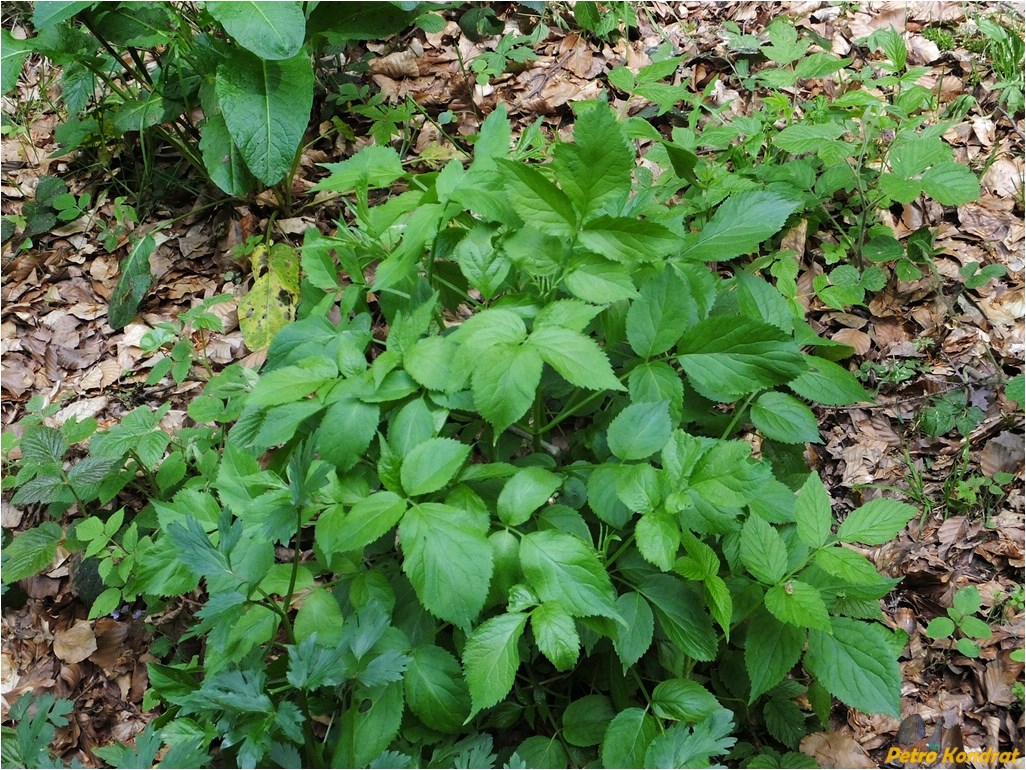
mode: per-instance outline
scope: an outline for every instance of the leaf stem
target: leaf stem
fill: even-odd
[[[751,393],[748,396],[740,407],[741,408],[736,408],[730,423],[721,435],[720,440],[725,440],[732,433],[738,422],[757,394],[758,393]]]
[[[633,531],[623,542],[613,555],[606,559],[604,563],[604,567],[607,568],[616,562],[629,547],[633,544],[635,538],[635,534]]]

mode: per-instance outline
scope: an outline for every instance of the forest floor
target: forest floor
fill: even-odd
[[[501,37],[473,43],[457,26],[366,46],[374,55],[364,81],[394,106],[410,95],[422,110],[393,113],[405,156],[424,166],[461,156],[459,145],[501,101],[521,131],[537,122],[551,136],[572,132],[571,103],[607,92],[620,115],[650,114],[647,100],[609,90],[606,75],[622,63],[636,73],[666,44],[686,59],[676,77],[742,116],[760,108],[759,98],[739,86],[722,31],[729,20],[747,34],[758,35],[782,12],[829,43],[837,56],[866,56],[854,42],[890,25],[904,31],[911,63],[931,68],[922,82],[939,94],[942,105],[965,93],[977,98],[972,110],[944,134],[957,159],[982,175],[980,200],[954,208],[916,202],[882,213],[900,240],[923,225],[936,229],[937,254],[923,279],[909,283],[895,281],[842,312],[820,303],[810,286],[823,270],[823,257],[799,222],[784,238],[800,257],[799,289],[815,332],[853,347],[850,365],[878,395],[875,405],[819,409],[824,442],[808,452],[842,513],[885,491],[917,505],[923,513],[896,540],[865,552],[883,573],[904,579],[883,603],[888,622],[911,635],[903,660],[902,715],[922,717],[926,737],[896,719],[835,708],[831,728],[801,745],[825,767],[878,766],[891,745],[941,744],[1004,749],[1024,746],[1022,665],[1010,656],[1024,646],[1023,412],[1006,398],[1003,383],[1022,371],[1024,295],[1023,114],[1010,115],[992,98],[995,77],[985,56],[973,48],[972,20],[977,13],[1020,13],[1009,6],[948,2],[871,3],[657,2],[638,7],[639,26],[628,36],[604,42],[554,27],[548,37],[528,45],[537,57],[515,64],[516,72],[491,72],[484,87],[465,75],[462,63],[495,49]],[[3,246],[2,319],[2,430],[15,432],[31,395],[62,405],[55,419],[94,417],[107,426],[139,404],[172,403],[162,427],[171,432],[187,425],[186,404],[205,384],[200,366],[181,383],[146,384],[146,375],[163,354],[145,356],[140,343],[145,332],[218,293],[243,294],[249,266],[237,262],[232,249],[267,227],[273,201],[261,195],[250,201],[217,199],[179,179],[138,226],[169,219],[150,264],[156,280],[135,321],[115,332],[106,319],[128,233],[118,233],[110,174],[128,148],[91,160],[54,154],[59,115],[55,72],[46,61],[29,57],[15,96],[4,100],[2,155],[3,214],[19,214],[44,176],[62,177],[75,194],[92,193],[90,211],[37,236],[25,251],[10,239]],[[56,735],[58,755],[96,767],[92,747],[130,739],[154,716],[143,709],[151,618],[126,613],[87,622],[88,608],[71,584],[69,555],[62,552],[48,570],[24,582],[22,601],[4,596],[1,687],[3,718],[24,692],[45,692],[75,701],[73,719]],[[313,123],[294,189],[304,203],[271,224],[280,238],[299,245],[308,226],[332,233],[342,215],[337,203],[306,195],[324,173],[317,164],[340,160],[370,142],[370,121],[354,115],[348,137],[327,119]],[[976,586],[982,599],[978,614],[993,631],[971,658],[949,638],[933,639],[924,632],[965,586]],[[233,302],[215,308],[225,321],[224,333],[196,339],[215,366],[262,360],[244,346]],[[37,524],[46,511],[13,507],[4,493],[3,530],[16,532]],[[972,263],[1004,266],[1004,273],[968,287],[962,268]],[[444,127],[422,116],[443,111],[453,117]],[[496,7],[513,31],[513,5]],[[950,42],[929,31],[950,31]]]

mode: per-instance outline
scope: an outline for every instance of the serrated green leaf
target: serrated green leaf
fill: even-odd
[[[342,713],[337,745],[331,760],[331,767],[366,767],[391,744],[401,725],[404,708],[403,687],[401,682],[396,681],[382,687],[359,689],[354,696],[355,704]]]
[[[241,1],[225,2],[212,0],[205,5],[206,10],[223,26],[228,35],[245,48],[262,59],[271,60],[289,59],[299,53],[305,38],[305,18],[300,4],[295,2],[259,2]]]
[[[715,401],[730,402],[752,392],[794,380],[806,367],[805,358],[791,339],[777,327],[746,318],[726,316],[720,316],[707,319],[693,326],[678,345],[679,361],[691,383],[700,394]]]
[[[608,106],[600,104],[579,115],[574,123],[574,143],[559,143],[553,150],[553,165],[558,180],[584,219],[625,197],[629,193],[634,162],[634,153]]]
[[[497,512],[500,519],[509,526],[519,526],[528,520],[533,512],[546,503],[551,496],[561,485],[562,479],[554,473],[538,467],[528,467],[520,470],[508,480],[499,495],[497,503]]]
[[[770,588],[765,597],[765,606],[779,621],[802,628],[818,628],[828,632],[830,628],[828,611],[820,593],[816,588],[797,580],[789,580],[784,583]]]
[[[319,516],[315,530],[317,545],[327,554],[360,550],[376,540],[398,524],[406,510],[406,500],[391,492],[379,491],[358,502],[347,513],[341,505],[333,506]]]
[[[583,332],[593,318],[602,311],[602,307],[573,299],[562,299],[550,303],[540,310],[534,322],[534,329],[539,329],[549,327],[560,327],[577,332]]]
[[[699,233],[687,236],[679,253],[682,258],[699,262],[727,260],[756,250],[761,243],[780,230],[789,215],[798,208],[800,202],[772,192],[757,190],[733,194],[721,205],[711,219]]]
[[[0,70],[2,74],[2,83],[0,83],[0,93],[5,94],[14,89],[17,84],[22,68],[25,59],[32,49],[30,41],[16,39],[6,28],[0,31]]]
[[[628,389],[632,403],[656,402],[664,401],[669,404],[671,420],[678,423],[682,414],[684,392],[682,378],[664,361],[650,361],[638,365],[631,370],[628,380]]]
[[[659,723],[642,708],[628,708],[618,713],[609,723],[602,740],[601,751],[603,766],[607,768],[637,768],[644,767],[645,752],[655,737],[660,734]]]
[[[774,136],[771,141],[775,145],[792,154],[800,154],[817,152],[824,143],[837,139],[844,134],[844,126],[839,123],[813,124],[805,122],[799,122],[786,127]]]
[[[398,530],[404,555],[403,570],[412,584],[422,605],[437,617],[463,627],[469,626],[481,611],[488,593],[493,570],[492,549],[485,536],[465,512],[452,506],[435,503],[421,503],[413,506],[404,516]]]
[[[777,441],[794,444],[808,443],[822,443],[819,433],[816,417],[806,405],[792,396],[774,391],[763,393],[751,406],[751,417],[754,424],[765,436]]]
[[[607,441],[611,452],[621,460],[638,460],[646,458],[659,451],[669,439],[672,429],[668,404],[664,402],[652,403],[631,404],[621,411],[610,424],[607,433]]]
[[[625,390],[612,370],[606,355],[593,339],[573,330],[558,326],[544,326],[533,331],[526,344],[538,352],[542,359],[551,366],[568,382],[576,386],[596,390]]]
[[[564,286],[572,295],[589,302],[606,305],[635,297],[637,293],[628,267],[591,255],[585,255],[574,260],[568,273],[564,279]]]
[[[923,190],[940,204],[947,206],[957,206],[977,200],[980,194],[980,187],[978,179],[970,169],[960,164],[953,162],[946,162],[937,165],[927,171],[922,177],[921,181]]]
[[[581,644],[574,619],[559,602],[544,602],[531,612],[531,626],[538,648],[559,671],[568,671],[577,664]]]
[[[879,498],[863,505],[851,512],[841,524],[837,533],[838,539],[844,542],[871,545],[880,545],[894,538],[918,512],[916,508],[908,504],[884,498]]]
[[[67,443],[62,434],[58,429],[43,425],[37,425],[26,430],[19,443],[23,462],[35,465],[42,465],[62,462],[64,454],[68,448]]]
[[[152,233],[148,233],[133,243],[128,254],[121,263],[119,279],[109,302],[108,321],[113,329],[118,330],[127,325],[134,317],[153,280],[149,260],[156,246]]]
[[[512,688],[516,672],[520,664],[518,645],[529,616],[525,613],[506,613],[484,622],[475,629],[468,639],[463,652],[463,664],[465,677],[470,691],[472,706],[468,718],[502,700]]]
[[[899,581],[881,576],[866,557],[848,548],[839,545],[817,551],[814,558],[817,566],[828,574],[847,583],[846,592],[854,598],[876,599],[883,595]]]
[[[730,639],[731,622],[733,615],[733,601],[731,593],[723,579],[716,575],[709,575],[704,582],[709,598],[709,608],[713,617],[724,632],[726,639]]]
[[[406,371],[417,383],[430,390],[448,392],[453,389],[454,379],[451,370],[455,347],[447,337],[432,336],[418,340],[404,352],[403,360]]]
[[[808,650],[804,658],[804,666],[829,692],[849,706],[868,713],[883,713],[897,718],[900,713],[899,705],[901,682],[901,674],[883,629],[877,624],[836,617],[831,619],[832,633],[816,630],[810,631]]]
[[[578,234],[579,243],[589,251],[607,258],[630,265],[647,262],[655,262],[674,252],[680,243],[680,238],[665,227],[654,222],[623,217],[602,216],[588,222]]]
[[[403,681],[407,705],[429,728],[444,733],[459,733],[470,712],[471,706],[470,693],[457,660],[447,651],[434,645],[427,645],[414,649],[410,654],[411,659],[405,671]]]
[[[247,401],[247,406],[271,406],[300,400],[337,377],[338,373],[336,365],[331,359],[321,356],[304,359],[290,366],[285,366],[263,374],[249,395]]]
[[[751,446],[743,441],[718,441],[694,461],[689,480],[691,492],[710,504],[723,508],[735,508],[746,504],[759,495],[770,475],[765,466],[751,461]]]
[[[294,630],[297,641],[301,642],[316,634],[318,642],[324,646],[333,647],[341,641],[343,636],[343,617],[342,610],[337,600],[330,591],[325,588],[318,586],[308,593],[297,613],[294,623]]]
[[[657,685],[652,692],[652,707],[655,714],[661,718],[690,723],[695,723],[709,716],[720,707],[719,702],[707,689],[697,682],[689,679],[672,678],[664,680]]]
[[[57,523],[47,521],[34,528],[25,531],[17,535],[3,551],[3,559],[2,580],[5,585],[30,577],[49,567],[56,555],[56,547],[63,537],[63,532]]]
[[[806,630],[782,623],[763,610],[754,614],[749,622],[745,645],[745,665],[751,684],[751,690],[748,702],[752,703],[761,695],[776,686],[791,670],[798,661],[806,642]]]
[[[805,714],[793,700],[777,697],[773,697],[765,704],[763,712],[768,732],[778,741],[787,746],[796,747],[807,732]]]
[[[688,327],[698,322],[699,318],[695,304],[689,300],[689,288],[678,274],[670,268],[666,268],[642,287],[639,298],[632,303],[627,313],[626,330],[628,341],[638,355],[647,358],[661,354],[671,349],[683,335]]]
[[[367,404],[352,398],[343,398],[330,406],[325,413],[316,432],[316,448],[322,459],[333,464],[342,471],[348,470],[357,464],[368,448],[376,434],[380,418],[380,408],[375,404]]]
[[[278,61],[260,59],[247,51],[239,49],[231,51],[218,67],[216,75],[216,93],[226,125],[248,168],[258,179],[268,185],[277,184],[291,169],[300,143],[309,120],[313,96],[313,73],[310,57],[301,53],[293,57]]]
[[[600,520],[613,527],[620,528],[626,524],[630,517],[630,512],[623,502],[619,499],[617,492],[617,485],[619,477],[618,466],[608,464],[597,466],[588,477],[587,492],[588,503],[592,510]]]
[[[802,542],[812,548],[818,548],[824,544],[829,536],[832,522],[832,513],[829,495],[818,474],[814,472],[808,478],[796,495],[794,514],[798,535]]]
[[[680,527],[672,515],[664,511],[657,509],[641,516],[635,527],[635,540],[642,557],[665,572],[672,570],[680,544],[681,533]]]
[[[121,589],[114,587],[110,587],[102,591],[93,602],[89,612],[88,619],[94,619],[106,616],[115,611],[121,603],[122,597]]]
[[[506,157],[509,153],[510,145],[512,136],[510,123],[505,105],[500,102],[489,114],[482,124],[474,145],[474,158],[471,168],[491,169],[495,167],[495,159]]]
[[[721,708],[692,728],[679,724],[667,729],[653,740],[645,756],[645,767],[672,768],[689,768],[709,765],[711,757],[726,753],[737,739],[730,737],[734,727],[731,712]]]
[[[807,370],[799,374],[788,382],[788,387],[800,396],[812,402],[829,405],[847,405],[860,402],[871,402],[873,398],[850,372],[832,361],[814,356],[806,356]]]
[[[613,644],[625,672],[638,661],[652,645],[654,626],[654,617],[650,606],[643,596],[636,592],[629,592],[617,597],[617,607],[626,624],[616,626]]]
[[[561,740],[556,736],[534,735],[521,742],[508,762],[508,767],[516,767],[515,761],[518,757],[526,768],[537,768],[564,769],[569,766],[569,756]]]
[[[541,377],[543,360],[534,347],[504,344],[492,347],[479,358],[471,380],[474,403],[483,417],[491,423],[497,434],[522,417],[534,402],[537,387]]]
[[[605,695],[591,694],[573,701],[567,706],[562,716],[563,736],[569,744],[582,747],[594,746],[602,742],[604,732],[615,713],[609,698]]]
[[[787,550],[778,532],[769,524],[759,516],[749,515],[741,529],[740,550],[740,558],[750,573],[763,583],[774,584],[781,580],[787,572]]]
[[[494,227],[478,223],[459,242],[453,252],[463,274],[474,288],[478,289],[485,300],[491,299],[508,275],[511,267],[510,259],[492,245],[492,237],[495,232]]]
[[[528,583],[542,601],[557,601],[574,617],[599,616],[620,619],[616,604],[616,596],[609,578],[594,549],[573,535],[552,530],[529,533],[522,539],[520,547],[520,562]]]
[[[440,490],[450,482],[469,457],[470,447],[454,439],[444,438],[432,438],[413,448],[403,460],[400,477],[404,490],[411,496],[426,494]]]
[[[568,197],[539,171],[524,164],[502,159],[497,159],[509,200],[522,220],[542,232],[557,235],[565,235],[577,228],[577,216]]]
[[[387,187],[405,174],[402,164],[397,152],[393,148],[371,145],[364,148],[346,160],[338,163],[321,164],[330,174],[313,187],[312,191],[326,190],[342,194],[351,192],[358,187],[379,188]]]
[[[692,585],[666,574],[656,573],[647,576],[635,587],[649,602],[662,631],[675,646],[687,655],[697,660],[706,661],[715,659],[717,647],[716,636],[711,619],[704,609],[701,595]]]

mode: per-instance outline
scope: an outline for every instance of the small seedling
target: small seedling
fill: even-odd
[[[963,636],[956,641],[956,647],[963,655],[974,658],[979,656],[980,648],[977,642],[990,638],[993,634],[986,622],[975,616],[981,605],[981,597],[978,589],[974,586],[968,586],[961,589],[955,594],[952,607],[947,609],[947,615],[934,618],[926,628],[926,635],[934,639],[942,639],[951,637],[957,629]]]
[[[971,262],[962,267],[959,272],[961,276],[965,279],[965,289],[977,289],[987,284],[991,279],[1001,277],[1006,274],[1006,269],[1004,265],[994,264],[983,266],[976,262]]]

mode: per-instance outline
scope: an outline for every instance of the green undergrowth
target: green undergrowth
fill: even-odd
[[[408,191],[371,207],[367,190],[406,177],[393,151],[371,147],[336,170],[321,185],[355,191],[354,223],[328,238],[311,231],[302,251],[304,318],[278,332],[259,377],[235,364],[214,377],[188,410],[196,425],[171,439],[156,426],[162,414],[142,407],[110,430],[89,435],[95,426],[26,424],[14,500],[98,510],[65,533],[53,522],[19,535],[5,550],[7,583],[46,567],[58,543],[82,544],[109,586],[92,608],[94,617],[140,595],[154,608],[201,588],[204,603],[185,639],[163,640],[163,662],[151,665],[147,707],[164,706],[155,728],[168,745],[204,752],[218,738],[220,761],[347,766],[494,762],[523,765],[686,766],[757,751],[734,745],[738,731],[786,750],[828,716],[833,696],[860,710],[897,714],[900,682],[896,658],[904,641],[881,624],[877,600],[895,585],[846,544],[879,544],[894,536],[916,512],[896,500],[875,500],[836,522],[826,489],[804,464],[802,444],[821,440],[810,403],[847,404],[867,397],[851,373],[819,353],[836,352],[769,283],[751,271],[725,275],[710,266],[759,248],[801,204],[778,188],[736,192],[709,212],[702,230],[688,228],[682,207],[666,201],[682,182],[669,167],[663,190],[635,172],[635,152],[607,105],[593,104],[578,115],[574,142],[555,145],[550,164],[530,165],[510,157],[510,126],[501,109],[487,119],[468,169],[454,162],[439,173],[407,177]],[[152,500],[143,511],[101,513],[125,484],[143,485]],[[352,279],[375,267],[373,284],[339,287],[339,266]],[[88,454],[65,467],[69,448],[88,438]],[[753,428],[763,437],[758,456],[743,437]],[[276,558],[275,544],[291,549],[291,561]],[[378,311],[389,331],[376,337]],[[205,640],[197,654],[187,638]]]
[[[89,609],[93,619],[140,600],[152,619],[187,596],[198,608],[184,633],[154,624],[145,708],[160,712],[131,747],[107,747],[99,756],[116,767],[148,766],[165,746],[161,767],[692,767],[720,763],[753,767],[810,765],[796,750],[806,733],[826,728],[833,704],[898,717],[905,632],[884,626],[879,602],[899,581],[879,573],[858,549],[892,540],[919,511],[886,495],[839,516],[822,481],[806,464],[805,445],[822,441],[815,405],[846,406],[872,398],[847,367],[852,349],[815,334],[798,294],[796,254],[780,247],[782,234],[803,219],[819,234],[827,271],[812,287],[824,306],[855,307],[889,280],[920,278],[933,256],[933,235],[926,228],[900,243],[877,219],[878,209],[927,196],[946,206],[974,199],[979,184],[940,138],[948,124],[906,60],[900,36],[879,33],[866,45],[888,57],[876,70],[855,71],[777,22],[767,42],[736,37],[732,46],[762,48],[770,65],[736,72],[768,108],[756,117],[733,116],[664,82],[679,62],[609,76],[612,87],[661,99],[684,120],[665,136],[643,117],[622,119],[603,101],[577,103],[572,142],[548,142],[535,130],[516,141],[502,105],[487,117],[474,141],[471,162],[415,174],[391,147],[372,145],[328,169],[314,190],[338,194],[346,213],[333,235],[308,230],[301,248],[266,241],[250,248],[255,281],[238,314],[267,338],[267,360],[259,372],[234,364],[216,372],[201,356],[204,335],[219,329],[216,297],[146,336],[145,349],[166,354],[149,379],[182,381],[202,362],[207,384],[188,406],[189,426],[170,436],[160,425],[170,406],[137,408],[103,431],[91,420],[54,425],[57,407],[35,398],[15,437],[4,437],[5,486],[15,505],[46,505],[50,517],[4,544],[4,586],[47,569],[60,546],[94,561],[105,586]],[[67,713],[62,704],[40,699],[5,736],[5,766],[32,766],[55,761],[42,747]],[[840,97],[798,104],[785,94],[799,79],[846,78]],[[127,292],[145,284],[146,258],[129,258]]]

